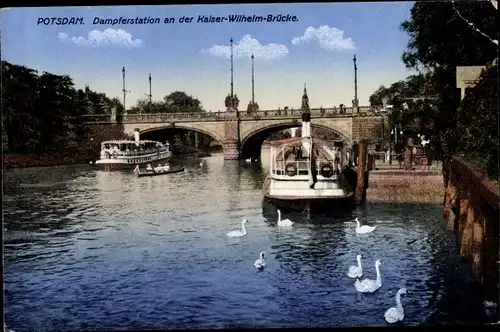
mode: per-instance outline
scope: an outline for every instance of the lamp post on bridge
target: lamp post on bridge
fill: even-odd
[[[233,50],[233,40],[231,37],[230,42],[230,51],[231,49],[230,56],[231,69],[230,84],[230,93],[226,96],[225,101],[226,111],[229,112],[236,111],[236,115],[238,119],[239,118],[239,114],[238,109],[239,102],[238,98],[236,94],[234,94],[234,82],[233,75],[234,77],[233,62],[233,57],[234,59]]]
[[[248,105],[247,108],[247,114],[254,114],[259,110],[259,106],[258,105],[255,101],[255,82],[254,78],[255,74],[254,61],[255,58],[253,52],[250,57],[251,61],[251,100]]]
[[[353,110],[356,110],[358,121],[358,142],[361,138],[360,126],[359,111],[359,103],[357,93],[357,70],[356,57],[355,53],[353,58],[354,70],[354,98],[352,102]]]
[[[125,79],[125,68],[123,65],[122,70],[122,76],[123,90],[122,88],[123,95],[123,99],[124,115],[127,115],[126,102],[126,96],[128,92],[131,92],[128,90],[126,90]]]
[[[233,91],[234,86],[233,81],[233,40],[231,36],[230,42],[230,46],[231,52],[230,56],[231,68],[231,75],[230,90],[230,94],[231,98],[233,98],[233,94],[234,90]]]
[[[152,107],[152,98],[151,81],[151,73],[149,73],[149,94],[146,94],[146,95],[149,99],[149,112],[151,115]]]
[[[254,56],[252,52],[251,56],[252,64],[252,106],[253,106],[255,102],[254,93]]]

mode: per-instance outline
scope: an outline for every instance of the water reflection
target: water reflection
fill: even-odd
[[[260,184],[265,173],[263,165],[225,162],[215,154],[201,167],[197,158],[178,162],[186,167],[186,172],[151,178],[136,178],[129,172],[105,172],[86,167],[74,168],[66,174],[58,168],[10,173],[3,205],[5,222],[5,296],[7,325],[17,331],[32,330],[41,331],[107,329],[341,326],[369,326],[384,325],[383,312],[394,304],[395,292],[403,286],[409,290],[403,299],[406,315],[404,325],[476,323],[482,319],[468,279],[464,278],[456,253],[453,237],[443,228],[440,206],[410,205],[368,205],[350,212],[335,212],[308,218],[299,212],[284,213],[283,217],[296,222],[290,229],[276,227],[277,213],[274,207],[262,203]],[[382,288],[374,294],[358,295],[353,286],[354,280],[347,277],[348,267],[356,263],[356,254],[362,254],[365,277],[375,278],[374,260],[381,259]],[[368,224],[379,226],[373,234],[362,236],[355,235],[355,215]],[[247,237],[239,239],[227,238],[226,232],[239,228],[243,217],[249,220]],[[267,252],[266,268],[259,272],[252,265],[261,251]],[[24,185],[44,183],[39,187],[25,191]],[[59,189],[53,190],[51,178]]]

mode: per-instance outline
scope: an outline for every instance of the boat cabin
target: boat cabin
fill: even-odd
[[[143,141],[121,140],[115,140],[113,141],[105,141],[101,143],[101,157],[108,158],[112,156],[116,157],[121,156],[125,157],[142,155],[165,151],[168,151],[169,147],[168,141],[164,144],[156,141],[142,140]]]
[[[334,147],[332,142],[325,141],[317,139],[311,139],[314,143],[311,154],[304,145],[301,138],[295,138],[276,141],[270,143],[271,147],[270,155],[271,175],[274,177],[288,177],[301,176],[308,177],[310,172],[320,177],[327,179],[335,179],[346,163],[346,155],[344,149],[340,147]]]

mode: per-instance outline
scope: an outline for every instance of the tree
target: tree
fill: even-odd
[[[180,91],[175,91],[164,97],[165,104],[168,112],[177,112],[181,113],[186,112],[203,112],[204,110],[202,106],[200,101],[196,98],[192,96],[188,95],[184,92]]]
[[[28,151],[36,151],[36,143],[39,139],[39,121],[37,117],[36,101],[38,97],[35,88],[37,86],[38,76],[35,70],[22,66],[14,65],[2,60],[2,120],[7,138],[9,152]]]
[[[488,39],[474,30],[459,17],[453,6],[464,16],[475,22],[476,27],[490,36],[496,36],[497,32],[496,11],[489,2],[468,2],[457,4],[449,2],[416,2],[411,11],[411,20],[402,23],[400,28],[409,34],[410,39],[407,45],[407,49],[402,58],[408,68],[421,69],[434,69],[440,67],[452,68],[454,70],[456,66],[475,65],[484,65],[497,57],[497,46]]]
[[[124,107],[122,103],[118,98],[115,97],[110,99],[108,98],[107,97],[106,103],[108,108],[111,109],[116,109],[116,113],[119,114],[123,114],[124,112]]]
[[[426,75],[426,81],[431,90],[436,91],[437,97],[431,104],[425,103],[414,110],[422,118],[424,113],[433,115],[432,122],[431,146],[433,153],[445,162],[459,151],[461,144],[457,138],[457,109],[460,102],[459,94],[456,88],[456,66],[484,65],[492,62],[497,56],[498,44],[493,42],[489,36],[496,36],[496,10],[489,2],[452,3],[448,2],[416,2],[411,11],[411,19],[402,23],[401,28],[409,34],[410,39],[402,58],[408,68],[416,69]],[[472,122],[467,125],[468,131],[475,127],[479,129],[476,122]],[[498,113],[498,107],[483,111]],[[481,153],[487,153],[487,149],[483,146]],[[472,21],[474,27],[469,26]]]
[[[110,112],[105,103],[112,102],[106,95],[94,92],[87,87],[83,90],[74,88],[73,80],[68,75],[57,75],[45,72],[40,75],[32,69],[2,61],[2,123],[5,129],[3,135],[6,140],[9,153],[32,153],[53,152],[62,153],[69,152],[73,154],[81,152],[85,145],[86,129],[80,122],[78,117],[87,114],[106,114]]]
[[[477,85],[469,90],[459,108],[457,114],[457,129],[455,138],[457,142],[457,154],[463,156],[476,168],[483,171],[492,178],[498,179],[498,151],[499,147],[498,134],[498,68],[496,64],[484,70]]]

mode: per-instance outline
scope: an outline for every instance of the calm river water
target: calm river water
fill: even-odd
[[[481,324],[482,320],[481,302],[474,294],[467,269],[459,263],[452,234],[444,229],[440,206],[394,205],[369,205],[348,213],[316,216],[308,220],[300,213],[282,215],[297,222],[290,230],[276,228],[277,214],[273,208],[262,204],[261,184],[264,172],[261,164],[247,165],[241,162],[224,162],[221,155],[212,155],[201,168],[199,159],[179,161],[187,172],[150,178],[135,178],[131,172],[103,172],[87,166],[18,169],[4,171],[4,250],[5,314],[7,326],[16,331],[77,331],[93,329],[204,328],[257,327],[385,326],[384,311],[395,305],[394,295],[400,287],[407,287],[408,293],[402,296],[406,325]],[[356,254],[363,254],[365,277],[375,278],[374,260],[381,259],[382,288],[374,294],[359,295],[346,274],[350,265],[356,264]],[[354,216],[369,224],[378,226],[375,232],[367,236],[355,236]],[[243,238],[227,238],[226,232],[239,228],[242,218],[248,218],[248,235]],[[259,272],[252,266],[262,250],[266,252],[266,268]]]

